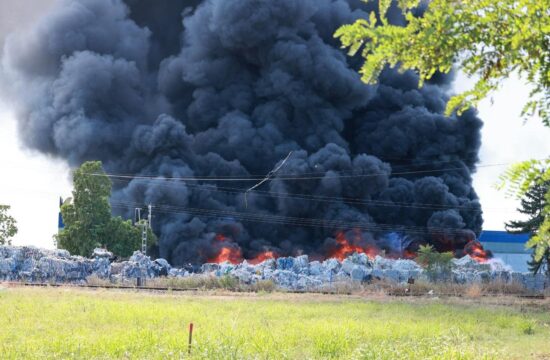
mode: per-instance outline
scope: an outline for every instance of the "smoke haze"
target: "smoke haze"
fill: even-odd
[[[159,237],[159,255],[178,265],[190,262],[203,262],[216,257],[222,247],[232,247],[250,259],[267,250],[282,255],[308,254],[325,258],[337,249],[339,233],[358,246],[373,246],[392,254],[430,242],[439,250],[461,250],[482,228],[481,208],[472,184],[482,125],[474,110],[449,118],[443,116],[451,76],[441,75],[418,90],[416,74],[385,71],[377,86],[365,86],[357,72],[359,62],[342,52],[332,34],[340,25],[368,15],[369,5],[353,0],[237,0],[177,1],[63,0],[28,33],[12,36],[4,43],[1,74],[17,104],[20,138],[29,148],[64,159],[73,167],[87,160],[102,160],[107,173],[142,177],[114,177],[113,211],[131,217],[135,206],[154,204],[154,229]],[[245,190],[260,181],[291,152],[290,158],[272,179],[244,197]],[[165,180],[184,177],[187,181]]]

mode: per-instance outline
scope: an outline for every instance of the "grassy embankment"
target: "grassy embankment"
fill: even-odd
[[[58,288],[54,289],[0,288],[0,355],[1,359],[94,358],[170,359],[187,357],[187,327],[190,321],[195,323],[192,358],[225,359],[249,358],[270,359],[349,358],[366,359],[465,359],[492,358],[503,359],[550,358],[550,306],[549,302],[534,304],[521,300],[512,300],[515,304],[501,305],[487,304],[494,299],[461,300],[415,299],[401,300],[387,297],[371,298],[281,294],[257,295],[157,294],[115,291],[93,291]]]

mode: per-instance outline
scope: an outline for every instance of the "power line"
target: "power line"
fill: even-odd
[[[153,206],[158,212],[175,214],[186,213],[198,215],[220,217],[224,218],[231,217],[239,218],[243,220],[305,226],[318,226],[332,228],[345,227],[349,229],[363,229],[367,231],[386,231],[399,229],[411,233],[425,234],[427,231],[431,233],[463,233],[465,229],[455,229],[443,227],[431,227],[400,224],[366,224],[362,222],[348,222],[344,221],[314,218],[292,217],[268,214],[246,213],[230,210],[221,210],[159,205]],[[136,203],[120,202],[114,202],[111,206],[118,207],[128,208],[137,204]]]
[[[110,173],[87,173],[87,175],[94,176],[106,176],[110,178],[147,180],[162,181],[212,181],[216,182],[229,181],[235,182],[252,181],[256,182],[264,179],[265,175],[260,177],[256,176],[243,177],[219,176],[214,177],[204,176],[192,177],[194,176],[184,177],[167,177],[160,175],[126,175]],[[458,171],[467,169],[465,166],[461,167],[442,169],[436,169],[398,172],[388,173],[384,172],[365,174],[339,175],[329,176],[325,175],[321,176],[304,176],[300,175],[292,176],[282,176],[274,178],[277,180],[315,180],[337,178],[364,178],[382,176],[387,175],[391,176],[400,175],[408,175],[425,173],[444,172]],[[513,163],[497,163],[493,164],[476,165],[476,168],[483,168],[507,166]]]
[[[97,176],[101,176],[105,175],[109,177],[119,178],[138,179],[167,180],[200,181],[258,181],[264,179],[266,175],[241,175],[225,176],[221,175],[213,176],[187,177],[166,177],[160,174],[141,174],[137,175],[131,174],[120,174],[108,173],[102,174],[90,173],[87,175]],[[428,161],[411,164],[390,164],[392,168],[397,167],[416,167],[434,164],[443,163],[464,162],[460,158],[453,160],[444,160]],[[399,175],[420,173],[439,172],[463,170],[469,167],[465,163],[464,166],[444,169],[436,169],[412,171],[400,172],[393,172],[389,175]],[[305,175],[326,174],[326,172],[306,172],[293,176],[288,176],[292,174],[287,174],[287,177],[279,177],[277,178],[283,180],[320,179],[325,178],[325,176],[313,177],[302,177]],[[516,163],[527,160],[519,160],[511,162],[488,164],[479,164],[474,167],[478,168],[493,167],[510,165]],[[387,175],[387,173],[360,174],[343,175],[334,177],[365,177],[372,176]],[[336,170],[340,173],[356,172],[355,168],[345,170]],[[7,165],[6,167],[27,169],[31,169],[19,166]],[[57,171],[41,171],[49,173],[60,173]],[[533,159],[536,160],[547,160],[545,159]]]
[[[200,216],[219,218],[225,219],[229,217],[236,219],[242,222],[248,222],[265,223],[281,225],[304,226],[309,227],[334,229],[339,228],[344,228],[348,230],[355,229],[373,232],[405,232],[409,234],[426,235],[427,233],[434,234],[464,234],[466,229],[453,229],[449,228],[441,229],[434,229],[426,227],[410,228],[400,224],[395,224],[388,227],[380,226],[376,224],[370,224],[366,225],[358,223],[347,223],[343,222],[326,224],[314,220],[310,221],[303,221],[288,219],[279,219],[268,216],[247,216],[243,214],[237,214],[229,215],[221,213],[213,213],[208,211],[186,210],[178,210],[180,211],[161,209],[156,212],[170,214],[188,214]]]
[[[264,197],[297,199],[309,201],[314,201],[334,203],[349,203],[357,205],[376,205],[386,207],[400,207],[441,210],[450,209],[461,209],[465,211],[482,212],[482,209],[475,209],[470,206],[453,205],[449,205],[429,203],[413,203],[397,202],[378,200],[367,200],[355,198],[343,197],[301,194],[289,193],[282,193],[254,190],[255,195]],[[237,188],[217,187],[215,188],[203,188],[208,191],[240,195],[247,189],[241,188]],[[200,187],[206,185],[194,184],[184,184],[173,182],[174,183],[156,184],[154,185],[167,188],[183,185],[187,187]],[[122,179],[121,181],[127,181]]]
[[[482,212],[486,214],[498,213],[515,213],[517,209],[490,208],[484,207],[485,210],[479,209],[474,209],[464,206],[442,205],[426,203],[413,203],[387,202],[376,200],[363,200],[357,199],[358,205],[376,205],[384,207],[398,207],[441,210],[448,209],[461,209],[465,212]],[[269,192],[255,190],[254,194],[267,197],[284,198],[295,198],[305,200],[337,203],[342,202],[346,203],[350,200],[353,204],[353,198],[328,197],[302,194],[293,194],[273,193],[276,194],[280,194],[283,196],[273,195]],[[45,191],[27,188],[10,187],[11,190],[21,191],[27,194],[31,192],[35,194],[39,194],[51,196],[58,197],[60,193],[52,191]],[[233,188],[221,188],[222,189],[234,189],[237,191],[229,191],[219,190],[220,188],[215,189],[207,189],[210,191],[234,194],[242,194],[245,189]],[[169,187],[181,185],[177,183],[173,183],[171,184],[158,184],[155,186]],[[201,186],[199,185],[186,184],[187,186]],[[303,199],[297,195],[304,195]],[[494,211],[495,210],[503,210],[501,211]],[[255,193],[264,193],[262,194],[257,194]],[[486,211],[488,209],[492,211]]]

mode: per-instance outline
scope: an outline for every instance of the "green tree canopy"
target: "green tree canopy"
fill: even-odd
[[[368,19],[359,19],[354,24],[342,26],[335,34],[352,55],[361,50],[365,61],[361,69],[363,80],[368,83],[376,83],[380,72],[388,65],[393,67],[398,66],[401,71],[414,70],[420,75],[420,85],[438,72],[448,73],[456,63],[468,76],[475,76],[479,79],[472,89],[451,98],[447,105],[446,114],[450,115],[454,111],[460,113],[477,103],[499,87],[500,83],[516,71],[532,86],[531,99],[524,107],[523,114],[538,114],[546,125],[550,127],[550,0],[483,0],[463,1],[431,0],[420,16],[415,9],[421,4],[421,0],[396,0],[406,19],[406,26],[391,25],[385,16],[391,4],[392,0],[379,0],[379,17],[373,12]]]
[[[533,236],[537,235],[540,227],[542,226],[545,220],[545,207],[549,205],[546,196],[550,188],[550,181],[540,181],[537,179],[521,198],[520,207],[518,211],[528,217],[526,220],[516,220],[506,223],[506,230],[511,233],[527,233]],[[544,269],[550,271],[548,264],[550,264],[550,247],[535,243],[530,245],[534,252],[533,257],[529,264],[530,270],[535,274]],[[541,246],[545,248],[541,257],[537,257],[537,247]]]
[[[534,249],[534,255],[531,264],[531,269],[537,273],[546,262],[547,268],[547,273],[550,273],[548,267],[548,261],[550,258],[550,189],[548,185],[550,182],[550,160],[531,160],[516,164],[506,171],[501,177],[500,182],[497,187],[501,189],[508,189],[508,196],[513,196],[519,199],[527,198],[535,195],[534,192],[544,192],[544,197],[542,209],[534,218],[532,222],[528,224],[530,228],[537,228],[530,231],[533,234],[526,246]],[[540,193],[536,198],[541,198]],[[533,204],[533,208],[537,206]]]
[[[518,234],[522,234],[526,233],[531,234],[535,234],[544,221],[544,209],[546,205],[546,194],[550,186],[550,181],[539,183],[537,180],[529,189],[520,200],[520,206],[517,210],[528,217],[526,220],[514,220],[510,221],[505,224],[506,229],[509,233]]]
[[[61,211],[65,225],[65,227],[57,236],[58,245],[74,254],[88,257],[96,247],[104,247],[119,256],[126,257],[130,255],[141,247],[141,231],[132,225],[131,221],[126,221],[119,217],[112,217],[109,201],[112,185],[110,180],[103,170],[101,162],[95,161],[85,163],[73,172],[73,200],[62,204]],[[149,230],[148,238],[151,245],[157,240]]]
[[[11,245],[11,238],[16,235],[18,231],[17,224],[16,220],[8,214],[10,207],[9,205],[0,205],[0,245]]]

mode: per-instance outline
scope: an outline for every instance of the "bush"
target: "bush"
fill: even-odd
[[[261,280],[254,284],[249,285],[240,283],[239,279],[236,278],[229,275],[225,275],[221,277],[206,275],[194,275],[196,276],[177,278],[169,277],[150,279],[147,284],[148,287],[162,288],[166,288],[178,290],[190,290],[194,289],[201,290],[218,290],[220,289],[232,291],[269,292],[273,292],[276,289],[276,285],[270,280]]]
[[[251,285],[250,286],[250,290],[256,292],[265,292],[270,293],[276,290],[276,284],[271,280],[261,280],[256,283]]]
[[[440,253],[435,250],[432,245],[421,245],[416,260],[416,262],[425,268],[427,275],[431,281],[447,281],[450,277],[452,269],[452,260],[454,256],[452,252],[446,252]]]
[[[219,284],[219,288],[235,291],[236,290],[240,290],[240,283],[238,279],[234,277],[227,275],[225,275],[218,278],[217,279],[217,280]]]

